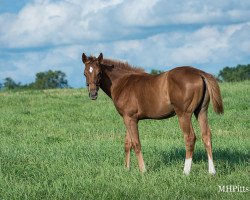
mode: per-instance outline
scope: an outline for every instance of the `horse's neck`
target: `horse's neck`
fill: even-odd
[[[111,70],[107,68],[105,68],[102,73],[101,84],[100,86],[103,91],[111,98],[112,98],[112,94],[111,87],[114,83],[116,81],[124,75],[120,72],[114,69],[115,70]]]

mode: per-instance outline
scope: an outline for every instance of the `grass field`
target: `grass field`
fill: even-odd
[[[201,141],[201,137],[196,120],[193,119],[197,137],[195,153],[191,174],[187,177],[182,174],[185,156],[184,140],[177,121],[176,117],[166,120],[142,120],[139,125],[142,147],[147,173],[143,174],[138,173],[137,161],[132,153],[132,166],[129,172],[124,169],[124,143],[125,129],[121,118],[116,111],[110,99],[101,92],[96,102],[89,100],[86,90],[82,89],[71,89],[38,91],[0,92],[0,199],[155,199],[250,199],[250,101],[250,81],[238,83],[228,83],[220,84],[226,113],[222,116],[215,115],[210,106],[209,113],[209,120],[213,135],[213,144],[214,160],[217,171],[216,176],[208,175],[207,157]],[[219,192],[219,186],[231,186],[248,187],[248,192]]]

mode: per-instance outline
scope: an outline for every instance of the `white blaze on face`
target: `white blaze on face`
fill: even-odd
[[[93,71],[93,67],[90,67],[89,70],[90,73],[94,72]]]

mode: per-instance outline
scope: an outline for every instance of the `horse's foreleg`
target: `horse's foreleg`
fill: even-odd
[[[138,127],[138,120],[130,117],[124,117],[124,122],[130,137],[131,138],[132,146],[135,152],[138,162],[139,168],[141,172],[145,172],[146,171],[144,162],[141,150],[141,146],[139,138]]]
[[[125,166],[129,171],[130,165],[130,153],[132,146],[132,144],[129,132],[127,129],[125,139]]]

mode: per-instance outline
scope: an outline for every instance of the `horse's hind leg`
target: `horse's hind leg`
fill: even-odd
[[[191,119],[192,114],[188,113],[184,113],[180,115],[178,115],[179,123],[184,135],[186,150],[186,156],[183,173],[187,175],[190,173],[192,161],[193,153],[195,145],[196,137],[192,126]]]
[[[212,151],[211,131],[208,124],[207,115],[207,110],[205,109],[206,110],[201,110],[197,115],[198,120],[200,125],[200,127],[202,134],[202,139],[207,152],[208,157],[209,173],[215,175],[216,172],[215,169],[213,162]]]

